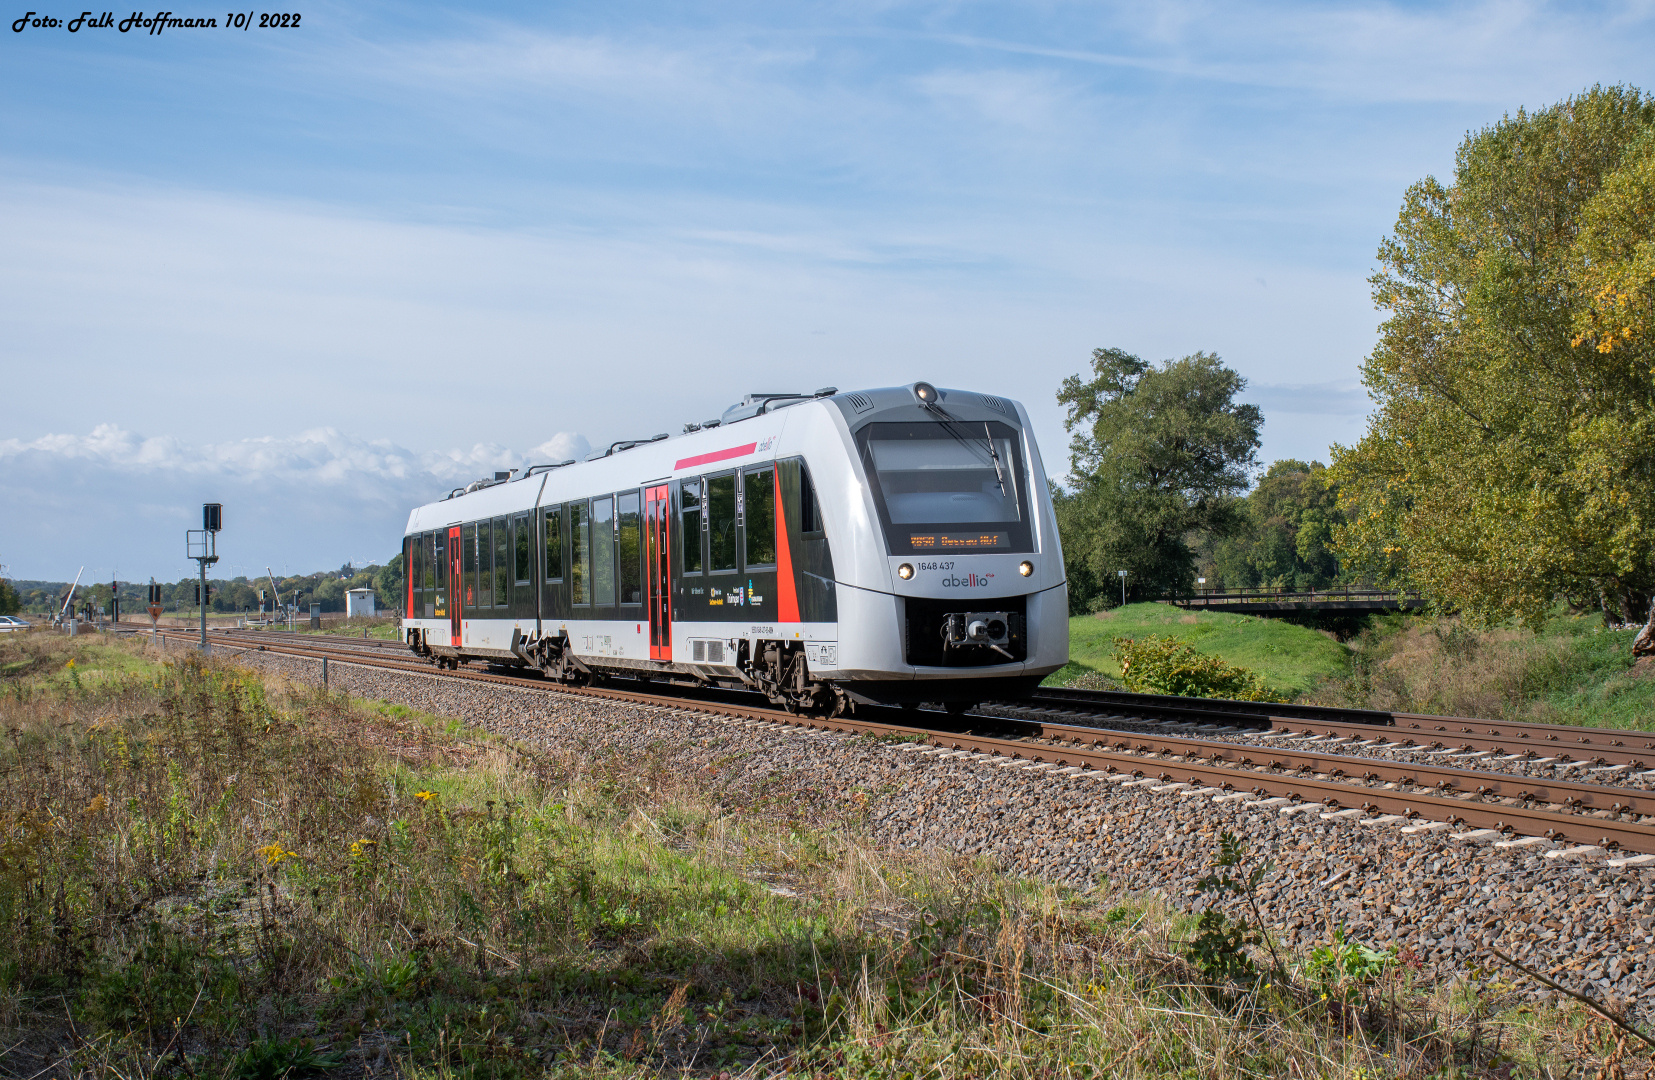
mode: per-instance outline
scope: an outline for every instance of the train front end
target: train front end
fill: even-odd
[[[1046,477],[1025,409],[1008,398],[918,385],[838,396],[858,473],[850,530],[861,535],[845,550],[838,601],[841,632],[838,685],[864,701],[892,704],[940,702],[954,708],[1026,694],[1068,660],[1068,602],[1063,560]]]

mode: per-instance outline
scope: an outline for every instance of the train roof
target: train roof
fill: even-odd
[[[406,533],[420,532],[454,523],[519,512],[541,504],[543,493],[573,486],[583,493],[631,488],[699,466],[734,468],[773,456],[772,445],[784,422],[783,411],[808,406],[839,411],[852,431],[871,419],[928,419],[918,387],[936,395],[936,402],[954,412],[964,408],[973,420],[993,412],[994,418],[1020,426],[1020,407],[1012,399],[918,384],[841,393],[831,386],[810,394],[760,393],[747,395],[717,418],[698,424],[686,424],[683,433],[615,441],[581,459],[540,465],[475,481],[411,512]]]

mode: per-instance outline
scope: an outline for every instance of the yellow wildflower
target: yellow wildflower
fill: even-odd
[[[258,853],[264,858],[268,866],[276,866],[286,858],[297,858],[297,853],[286,849],[278,842],[274,842],[258,849]]]
[[[437,793],[427,790],[423,790],[415,793],[415,797],[427,802],[436,797]]]

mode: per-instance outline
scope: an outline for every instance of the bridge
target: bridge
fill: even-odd
[[[1426,602],[1419,592],[1349,587],[1332,589],[1302,591],[1264,588],[1198,593],[1191,596],[1158,601],[1183,608],[1258,614],[1324,611],[1386,611],[1423,609]]]

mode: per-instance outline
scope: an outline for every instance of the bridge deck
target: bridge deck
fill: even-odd
[[[1390,611],[1423,608],[1427,602],[1419,593],[1364,589],[1321,590],[1298,592],[1283,590],[1257,589],[1207,593],[1159,602],[1183,608],[1260,614],[1315,611]]]

